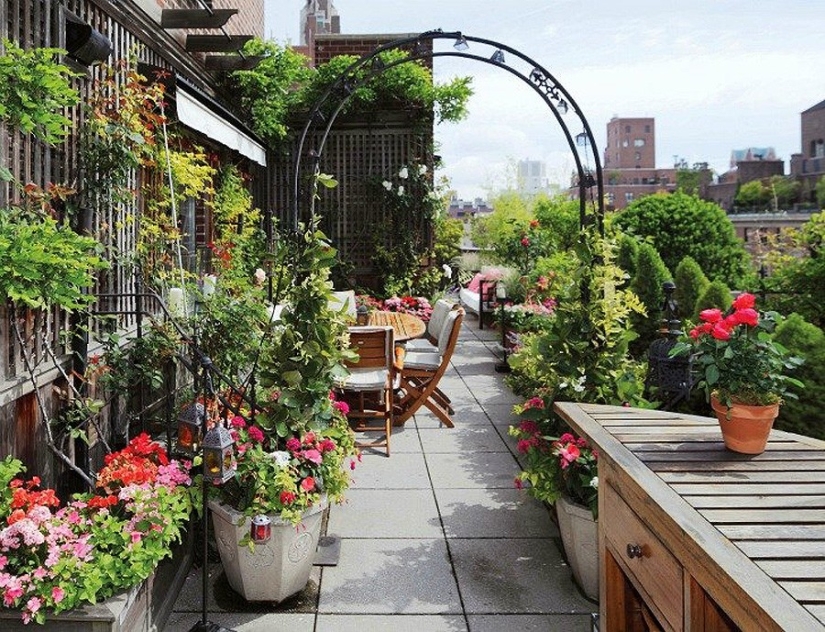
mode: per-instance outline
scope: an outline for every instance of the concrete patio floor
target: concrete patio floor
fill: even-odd
[[[325,532],[340,537],[340,557],[336,566],[315,566],[308,586],[303,592],[280,604],[248,603],[229,588],[219,563],[210,563],[209,621],[242,632],[351,632],[378,631],[407,632],[470,632],[527,631],[588,632],[592,629],[591,616],[599,607],[580,593],[563,558],[557,529],[546,507],[514,488],[513,480],[519,470],[514,441],[507,434],[513,404],[519,402],[493,368],[500,359],[496,330],[479,330],[477,319],[467,316],[453,359],[440,385],[453,399],[455,428],[440,428],[437,419],[423,408],[404,428],[394,429],[391,458],[366,450],[344,505],[331,507]],[[193,567],[165,629],[170,632],[186,632],[201,618],[201,569]]]

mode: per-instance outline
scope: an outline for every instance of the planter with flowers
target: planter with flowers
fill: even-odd
[[[273,449],[276,444],[256,425],[249,426],[243,417],[237,416],[230,422],[237,452],[237,467],[235,475],[229,482],[212,490],[214,500],[210,501],[217,544],[228,582],[233,589],[249,601],[280,602],[303,589],[308,582],[320,533],[323,511],[330,502],[340,502],[349,483],[348,469],[354,466],[354,461],[347,462],[348,456],[353,454],[352,438],[345,420],[338,418],[326,429],[293,437],[286,441],[284,450]]]
[[[683,341],[674,346],[671,355],[690,353],[694,364],[698,371],[699,385],[703,387],[719,422],[725,444],[729,450],[746,454],[758,454],[764,451],[772,426],[784,396],[793,396],[787,392],[788,385],[803,386],[800,382],[783,373],[800,365],[802,360],[791,356],[787,350],[771,337],[780,316],[775,312],[757,312],[753,294],[742,293],[735,299],[729,312],[724,315],[720,309],[707,309],[700,313],[701,323],[689,332],[690,341]]]
[[[169,459],[161,447],[142,434],[131,441],[125,449],[107,456],[105,467],[98,473],[96,492],[75,495],[71,502],[62,505],[52,489],[40,489],[37,477],[26,481],[18,476],[25,470],[20,462],[9,457],[0,462],[0,590],[5,608],[18,611],[14,614],[24,622],[50,622],[58,630],[88,629],[90,619],[102,630],[105,621],[113,629],[124,629],[129,621],[143,621],[142,627],[127,627],[137,630],[151,624],[161,628],[168,612],[156,619],[145,612],[152,609],[150,589],[135,590],[152,576],[161,560],[172,555],[172,545],[179,540],[194,506],[186,464]],[[115,597],[111,609],[93,605]],[[12,621],[4,620],[0,625],[4,629],[14,629]]]
[[[558,437],[548,436],[542,429],[542,419],[546,418],[544,403],[541,398],[533,398],[518,408],[523,421],[510,428],[510,434],[518,439],[517,449],[524,459],[523,470],[516,480],[517,487],[526,489],[534,498],[555,505],[559,529],[565,554],[576,582],[589,599],[598,600],[599,593],[598,518],[598,452],[591,448],[584,438],[565,433]]]

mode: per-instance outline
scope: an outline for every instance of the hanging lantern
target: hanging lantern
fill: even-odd
[[[205,421],[205,409],[202,403],[195,402],[190,404],[183,409],[178,417],[177,436],[177,450],[182,453],[190,457],[194,457],[198,452],[200,448],[202,440],[203,425]]]
[[[251,522],[250,539],[256,543],[263,543],[269,540],[271,536],[271,519],[265,515],[256,515]]]
[[[206,433],[203,442],[203,472],[205,479],[217,483],[224,483],[233,477],[235,473],[234,444],[229,432],[222,424],[217,424]]]

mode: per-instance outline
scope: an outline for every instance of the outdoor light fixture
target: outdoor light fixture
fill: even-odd
[[[569,107],[567,102],[563,99],[560,99],[556,107],[559,112],[564,115],[565,114],[569,111]]]
[[[65,47],[69,57],[76,62],[87,67],[101,62],[107,59],[112,51],[112,42],[106,37],[83,20],[69,11],[64,11],[65,23]]]
[[[372,72],[376,72],[376,73],[381,71],[385,68],[385,64],[383,60],[379,56],[375,56],[371,62],[371,68]]]
[[[469,45],[466,39],[463,35],[459,34],[453,46],[456,50],[461,52],[465,51],[469,49]]]
[[[194,456],[198,453],[201,444],[203,427],[205,420],[205,406],[199,402],[194,402],[183,409],[178,417],[177,436],[177,450],[190,457]]]
[[[236,469],[234,456],[233,441],[229,432],[222,424],[218,423],[207,432],[203,441],[203,473],[204,479],[216,483],[224,483],[233,477]]]
[[[500,308],[500,324],[502,335],[501,341],[502,351],[502,361],[494,366],[495,371],[499,373],[510,373],[510,367],[507,361],[507,336],[505,324],[505,301],[507,297],[506,288],[503,282],[499,281],[496,285],[495,292],[496,298]]]
[[[254,517],[251,522],[250,533],[251,540],[257,544],[263,543],[269,540],[271,536],[271,519],[265,515],[259,514]]]
[[[492,62],[500,64],[505,64],[505,57],[503,52],[501,49],[497,49],[490,58]]]
[[[589,140],[586,132],[581,132],[575,136],[576,145],[579,146],[585,147],[589,145]]]

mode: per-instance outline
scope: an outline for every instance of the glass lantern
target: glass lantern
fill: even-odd
[[[217,483],[224,483],[233,477],[235,473],[234,444],[229,432],[222,424],[217,424],[206,433],[203,442],[203,472],[205,479]]]
[[[271,536],[271,519],[265,515],[257,515],[251,520],[250,536],[251,540],[256,543],[263,543],[269,540]]]
[[[182,453],[190,457],[194,457],[198,452],[201,447],[203,427],[206,417],[205,407],[199,402],[195,402],[190,404],[183,409],[178,417],[177,436],[177,450]]]

